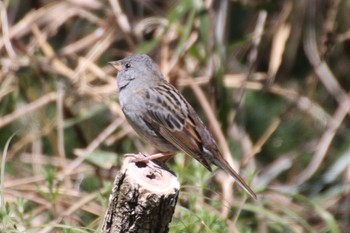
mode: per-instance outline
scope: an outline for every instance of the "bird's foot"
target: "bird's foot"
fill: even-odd
[[[132,158],[131,162],[142,162],[140,161],[144,159],[148,157],[144,154],[140,152],[137,154],[130,153],[124,154],[124,157],[131,158]],[[146,163],[150,161],[148,160],[143,160],[145,161],[141,161]]]
[[[141,153],[135,154],[125,154],[125,157],[130,157],[132,158],[132,162],[136,163],[140,162],[147,163],[150,161],[157,160],[163,158],[168,158],[173,155],[171,154],[173,153],[158,153],[151,155],[147,156],[140,152]]]

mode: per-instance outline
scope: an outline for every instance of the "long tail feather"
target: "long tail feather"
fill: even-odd
[[[212,162],[228,173],[236,180],[240,187],[244,190],[255,200],[257,200],[257,197],[253,190],[250,187],[238,173],[228,164],[226,160],[225,161],[222,157],[216,156],[218,157],[213,159],[215,160]]]

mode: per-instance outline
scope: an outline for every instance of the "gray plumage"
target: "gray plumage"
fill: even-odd
[[[238,183],[252,198],[256,199],[256,195],[246,183],[233,169],[222,156],[213,137],[198,116],[192,107],[178,91],[178,90],[165,80],[158,67],[149,56],[142,54],[140,55],[131,55],[121,60],[110,63],[118,70],[117,81],[119,92],[119,100],[123,111],[129,123],[140,136],[149,143],[162,152],[173,152],[180,150],[193,157],[211,171],[210,163],[212,163],[229,173]]]

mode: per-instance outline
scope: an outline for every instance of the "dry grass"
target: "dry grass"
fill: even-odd
[[[98,232],[106,206],[111,182],[124,153],[140,151],[151,152],[152,148],[143,144],[126,122],[118,103],[114,70],[106,63],[133,53],[148,53],[157,61],[166,77],[182,91],[205,120],[215,136],[226,159],[238,169],[258,193],[259,203],[247,199],[224,172],[209,173],[197,163],[182,155],[178,155],[170,166],[178,175],[183,187],[171,228],[173,232],[350,232],[350,226],[350,141],[349,118],[350,112],[349,85],[350,61],[349,57],[350,25],[347,15],[350,7],[346,0],[300,3],[289,1],[260,5],[253,1],[152,1],[104,1],[90,0],[6,1],[0,2],[1,24],[0,53],[0,148],[2,153],[1,188],[1,226],[4,232]]]

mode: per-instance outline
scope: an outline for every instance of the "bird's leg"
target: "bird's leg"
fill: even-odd
[[[155,155],[159,154],[163,154],[165,156],[161,156],[161,157],[157,159],[157,161],[165,165],[166,162],[173,158],[174,154],[173,152],[164,152],[162,153],[160,152]]]
[[[125,154],[125,156],[134,158],[133,159],[132,162],[136,162],[134,163],[141,162],[147,163],[150,161],[155,160],[159,160],[164,163],[171,158],[172,158],[173,154],[172,152],[165,152],[163,153],[158,153],[151,155],[147,156],[141,153],[137,154]]]
[[[124,154],[124,157],[132,158],[132,162],[136,162],[134,161],[137,160],[142,159],[147,157],[146,155],[140,152],[137,154],[130,153]]]

